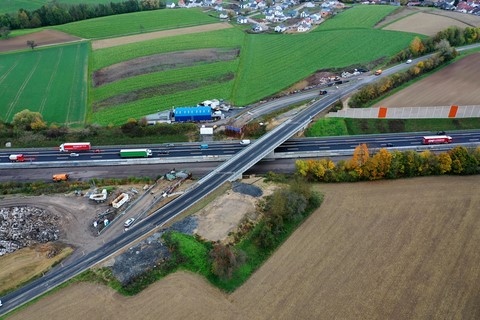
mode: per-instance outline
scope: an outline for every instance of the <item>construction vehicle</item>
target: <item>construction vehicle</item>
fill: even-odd
[[[58,174],[54,174],[52,178],[54,182],[67,181],[69,177],[69,174],[65,173],[60,173]]]

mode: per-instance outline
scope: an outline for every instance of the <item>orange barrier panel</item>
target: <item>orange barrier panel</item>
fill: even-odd
[[[454,105],[452,105],[450,109],[448,117],[451,118],[455,118],[458,110],[458,106]]]
[[[378,111],[378,118],[386,118],[387,114],[387,108],[385,107],[380,107]]]

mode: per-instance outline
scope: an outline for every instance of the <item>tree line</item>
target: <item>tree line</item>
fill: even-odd
[[[0,14],[0,37],[8,37],[10,30],[33,28],[58,25],[78,21],[94,18],[113,15],[143,11],[162,9],[165,8],[165,2],[161,0],[129,0],[121,2],[113,2],[102,4],[72,4],[60,3],[56,1],[49,2],[38,9],[31,11],[20,9],[15,13]]]
[[[10,141],[14,147],[41,147],[56,146],[66,141],[74,141],[89,140],[93,143],[100,144],[132,144],[143,143],[151,141],[151,143],[168,142],[170,138],[174,141],[187,140],[198,136],[198,129],[196,125],[192,123],[180,123],[170,124],[158,123],[150,126],[145,118],[139,120],[131,119],[126,123],[120,126],[115,126],[111,125],[103,127],[94,124],[88,125],[82,128],[71,128],[65,125],[60,125],[55,123],[47,124],[40,112],[34,112],[26,109],[15,114],[11,123],[0,121],[0,141]]]
[[[328,159],[314,160],[296,160],[296,173],[310,181],[333,182],[351,182],[373,180],[407,178],[413,177],[450,174],[455,175],[471,175],[480,173],[480,147],[471,149],[461,146],[457,146],[446,152],[436,154],[428,150],[417,152],[412,150],[391,152],[384,148],[381,149],[372,156],[366,144],[362,144],[357,146],[351,159],[345,161],[343,160],[335,164],[332,160]]]

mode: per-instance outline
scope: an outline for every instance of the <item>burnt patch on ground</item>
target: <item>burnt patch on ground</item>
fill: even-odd
[[[116,95],[104,100],[97,102],[93,104],[93,110],[94,112],[120,104],[128,103],[136,100],[145,99],[156,96],[166,94],[170,94],[187,90],[191,90],[197,88],[217,83],[227,82],[234,78],[234,74],[230,72],[220,76],[209,77],[199,80],[191,81],[187,81],[169,84],[154,86],[133,91],[124,94]]]
[[[203,49],[152,55],[130,60],[107,67],[94,72],[93,77],[93,85],[96,87],[130,77],[173,69],[188,67],[199,64],[212,63],[232,60],[237,58],[239,54],[240,49],[222,49],[214,48],[212,49]]]

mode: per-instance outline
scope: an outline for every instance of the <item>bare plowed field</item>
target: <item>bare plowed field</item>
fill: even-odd
[[[382,106],[390,108],[405,107],[447,106],[452,105],[480,105],[480,90],[478,90],[478,79],[480,72],[480,52],[469,56],[455,63],[450,65],[428,77],[375,104],[374,107],[378,107]]]
[[[182,28],[163,31],[151,32],[143,34],[120,37],[113,38],[109,39],[97,40],[92,42],[92,49],[95,50],[100,49],[133,43],[155,39],[175,36],[188,34],[195,33],[206,32],[224,29],[233,27],[228,23],[214,23],[210,24],[192,27]]]
[[[82,39],[59,31],[53,30],[44,30],[42,31],[26,35],[15,37],[4,40],[0,40],[0,52],[6,52],[16,50],[21,50],[28,49],[27,41],[33,41],[39,46],[51,45],[64,43],[69,42],[78,41]]]
[[[70,319],[187,319],[449,319],[480,319],[480,307],[478,291],[480,284],[480,252],[477,247],[480,240],[480,176],[462,177],[435,177],[350,184],[331,184],[317,186],[326,195],[324,203],[244,285],[231,295],[225,295],[197,276],[187,273],[176,273],[153,285],[135,297],[124,297],[103,286],[83,283],[71,286],[47,297],[19,312],[10,319],[64,319],[67,313]]]
[[[406,17],[383,28],[385,30],[402,31],[422,34],[432,36],[430,35],[435,35],[438,31],[442,30],[454,25],[463,28],[467,27],[468,25],[462,22],[448,17],[440,16],[420,12],[413,15]]]

